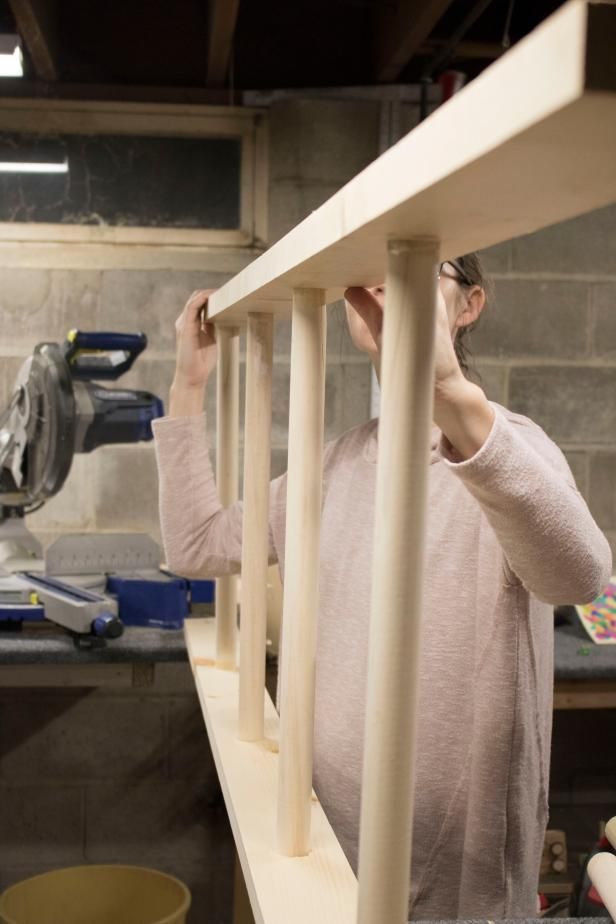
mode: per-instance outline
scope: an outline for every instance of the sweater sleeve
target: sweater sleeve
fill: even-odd
[[[166,562],[170,570],[187,577],[212,577],[239,572],[241,567],[243,514],[241,501],[225,509],[220,502],[210,459],[206,430],[205,415],[171,418],[161,418],[153,422],[153,428],[159,479],[159,512]],[[269,564],[279,560],[271,525],[272,517],[280,513],[279,507],[284,508],[286,497],[286,475],[270,483]]]
[[[494,405],[495,417],[491,432],[481,449],[470,459],[458,463],[452,456],[451,446],[441,437],[440,454],[444,464],[460,479],[479,503],[498,539],[506,559],[505,568],[510,581],[519,583],[540,599],[553,605],[591,602],[601,591],[611,576],[612,558],[608,542],[596,524],[578,490],[562,453],[540,428],[523,417],[507,418],[501,408]]]

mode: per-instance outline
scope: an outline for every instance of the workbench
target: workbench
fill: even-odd
[[[153,681],[156,663],[188,661],[183,631],[163,630],[127,627],[122,637],[101,648],[88,651],[77,650],[69,636],[51,629],[40,629],[26,633],[8,633],[0,635],[0,686],[149,686]],[[590,708],[616,708],[616,645],[597,645],[591,642],[576,618],[567,616],[565,623],[557,627],[555,634],[555,709]]]

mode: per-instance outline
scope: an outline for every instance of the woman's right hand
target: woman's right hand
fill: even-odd
[[[216,364],[217,350],[213,324],[203,322],[209,296],[216,290],[198,290],[193,292],[175,323],[176,331],[176,363],[175,374],[172,386],[169,412],[171,416],[182,416],[201,413],[206,384]]]

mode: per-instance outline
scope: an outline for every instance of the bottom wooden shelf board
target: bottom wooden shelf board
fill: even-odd
[[[312,808],[312,850],[307,857],[291,858],[279,855],[276,843],[277,786],[279,758],[277,751],[279,718],[269,695],[265,696],[266,739],[257,743],[240,742],[237,737],[239,686],[239,674],[235,671],[218,670],[213,665],[215,649],[215,628],[213,619],[192,619],[186,621],[185,632],[188,652],[202,709],[256,924],[351,924],[356,920],[357,880],[314,793]]]

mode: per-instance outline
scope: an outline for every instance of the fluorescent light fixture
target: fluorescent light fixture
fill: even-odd
[[[22,162],[0,161],[0,173],[28,173],[32,174],[39,173],[68,173],[68,160],[61,163],[41,162]]]
[[[21,42],[18,35],[6,34],[0,35],[0,76],[9,77],[23,77],[23,60],[21,48]]]

